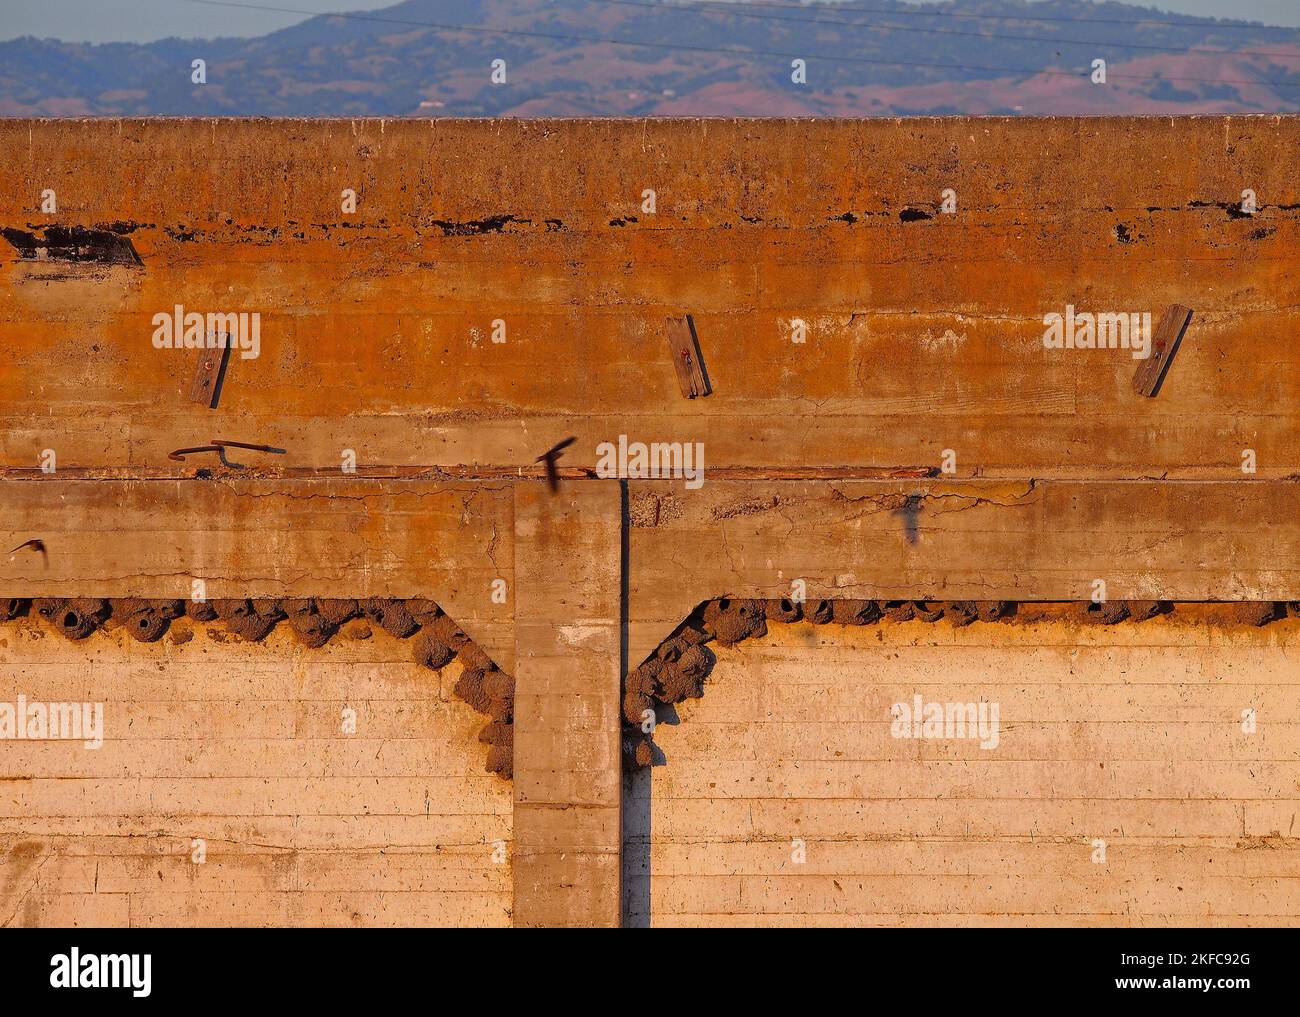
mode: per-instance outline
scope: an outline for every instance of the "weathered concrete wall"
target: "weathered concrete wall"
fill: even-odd
[[[1154,619],[1139,626],[1081,627],[1058,621],[1026,625],[882,623],[868,627],[777,625],[764,638],[721,649],[703,698],[677,707],[680,724],[661,723],[654,733],[668,764],[632,775],[625,807],[625,897],[629,923],[661,925],[1300,925],[1300,800],[1300,670],[1296,666],[1300,618],[1256,630]],[[892,738],[890,706],[918,694],[927,702],[988,702],[1000,705],[1000,742],[988,751],[971,741]],[[1255,710],[1256,730],[1244,734],[1242,710]],[[1105,862],[1093,862],[1096,838],[1106,842]],[[792,860],[801,840],[806,861]]]
[[[53,225],[116,224],[138,253],[140,266],[74,266],[0,259],[0,465],[34,468],[42,448],[55,448],[63,466],[180,470],[165,453],[223,432],[289,450],[274,466],[337,470],[342,449],[356,449],[361,466],[528,465],[555,441],[576,435],[566,463],[591,467],[600,440],[705,440],[709,466],[817,467],[938,465],[943,448],[956,449],[960,475],[1232,473],[1246,444],[1256,449],[1264,477],[1300,469],[1295,432],[1300,191],[1290,156],[1300,144],[1300,119],[1266,117],[1157,119],[967,119],[836,121],[6,121],[0,124],[0,226],[34,233]],[[1196,314],[1162,399],[1137,399],[1128,387],[1135,365],[1127,352],[1044,350],[1044,312],[1159,310],[1177,300]],[[150,347],[151,316],[181,303],[188,309],[261,311],[261,357],[232,364],[219,415],[185,403],[194,357]],[[715,395],[682,401],[665,351],[664,316],[693,313]],[[1245,188],[1258,194],[1258,215],[1237,214]],[[808,342],[791,343],[791,319],[809,323]],[[58,213],[40,214],[43,190],[57,192]],[[358,193],[356,214],[339,211],[345,187]],[[956,193],[956,215],[938,210],[945,188]],[[507,343],[492,343],[493,321],[506,322]],[[641,211],[646,189],[655,190],[656,212]]]
[[[0,752],[0,926],[243,925],[507,925],[512,907],[511,785],[483,771],[482,718],[451,693],[461,667],[454,663],[440,675],[413,664],[407,644],[377,630],[366,640],[338,637],[322,649],[305,650],[282,627],[260,644],[234,642],[221,628],[181,620],[161,644],[137,645],[119,629],[73,644],[30,621],[0,626],[0,702],[103,702],[103,746],[93,750],[76,741],[3,741]],[[206,861],[193,862],[194,839],[206,841]],[[355,711],[355,733],[343,732],[345,706]],[[194,637],[180,644],[174,635],[186,631]]]
[[[1251,117],[1166,120],[684,121],[70,121],[0,121],[0,431],[0,596],[188,597],[191,578],[205,579],[212,597],[394,596],[436,599],[519,685],[521,716],[514,788],[494,778],[487,799],[514,794],[516,866],[484,893],[512,884],[522,924],[614,923],[618,905],[617,683],[705,597],[783,597],[800,577],[812,598],[1079,599],[1103,578],[1113,599],[1298,600],[1300,189],[1293,170],[1300,118]],[[1159,397],[1136,396],[1130,351],[1044,349],[1044,313],[1160,311],[1176,301],[1196,314]],[[260,356],[232,358],[217,410],[187,400],[198,354],[153,347],[154,314],[185,310],[261,313]],[[822,801],[790,774],[810,762],[742,711],[709,766],[736,769],[818,823]],[[618,440],[703,442],[707,483],[697,492],[677,482],[591,480],[598,444]],[[1038,756],[978,776],[993,789],[1052,775],[1043,828],[1060,832],[1063,801],[1100,799],[1099,780],[1045,733]],[[1115,754],[1117,815],[1177,837],[1183,772],[1142,771]],[[693,314],[713,394],[683,399],[665,339],[666,316]],[[838,778],[845,809],[871,806],[877,784],[895,780],[924,801],[932,775],[883,754],[867,777]],[[428,775],[401,762],[346,801],[354,817],[397,806]],[[675,762],[654,777],[716,827],[727,822],[670,743],[691,724],[657,738]],[[1177,726],[1144,732],[1208,779],[1237,779]],[[224,468],[211,453],[176,463],[167,453],[220,438],[271,444],[283,453],[235,453],[249,469]],[[858,664],[820,663],[810,649],[797,665],[853,711]],[[817,913],[821,890],[756,889],[750,881],[737,905]],[[1246,825],[1280,785],[1275,768],[1231,785]],[[1210,709],[1221,689],[1197,684],[1208,651],[1193,634],[1182,644],[1194,708]],[[478,775],[483,749],[466,733],[414,725]],[[568,436],[559,494],[547,494],[537,457]],[[759,693],[723,666],[715,678],[718,703]],[[1089,892],[1065,902],[1094,917],[1127,900]],[[230,785],[204,807],[279,801]],[[128,702],[155,674],[128,669],[112,689]],[[1021,812],[995,803],[988,814],[1018,838]],[[1063,725],[1090,704],[1091,686],[1061,704]],[[1064,854],[1038,866],[1041,885],[1076,863]],[[1205,899],[1248,909],[1256,898],[1218,888]],[[29,872],[18,844],[6,855],[5,874]],[[440,883],[479,893],[475,874]],[[956,475],[930,478],[948,449]],[[1143,799],[1144,773],[1170,797]],[[690,872],[665,855],[666,883]],[[1259,472],[1242,473],[1242,450],[1254,450]],[[56,808],[65,781],[40,784]],[[84,662],[94,642],[58,651]],[[768,755],[726,758],[760,741]],[[344,189],[356,190],[356,212],[341,211]],[[1240,212],[1244,190],[1257,195],[1257,212]],[[399,920],[357,907],[358,921]]]

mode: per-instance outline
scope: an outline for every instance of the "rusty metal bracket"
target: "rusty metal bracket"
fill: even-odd
[[[275,454],[286,454],[286,449],[260,444],[246,443],[236,441],[212,439],[211,445],[220,448],[239,448],[249,450],[260,451]]]
[[[183,462],[186,455],[199,453],[216,452],[222,465],[236,469],[246,468],[241,464],[233,462],[228,459],[226,453],[226,448],[237,448],[276,454],[286,454],[286,450],[268,445],[226,440],[213,439],[208,445],[178,449],[168,454],[168,459],[179,462]]]
[[[173,451],[168,454],[168,459],[179,462],[183,462],[186,455],[191,454],[209,452],[221,452],[220,447],[213,445],[207,445],[203,446],[190,447],[178,449]]]

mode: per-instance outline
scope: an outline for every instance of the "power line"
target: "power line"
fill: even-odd
[[[949,29],[876,24],[819,17],[807,18],[775,14],[763,14],[742,8],[773,5],[747,3],[715,4],[701,3],[668,3],[649,0],[589,0],[602,4],[747,18],[766,21],[818,24],[896,32],[961,36],[974,38],[1040,42],[1050,44],[1132,49],[1186,54],[1192,52],[1186,47],[1177,47],[1104,41],[1014,35],[996,32],[965,31]],[[1298,54],[1267,51],[1241,50],[1205,50],[1209,53],[1218,52],[1252,56],[1295,58]],[[846,9],[844,13],[892,13],[908,14],[916,12],[889,12],[864,9]]]
[[[1018,68],[865,58],[818,53],[713,47],[680,43],[659,43],[614,39],[523,29],[509,29],[404,20],[366,14],[311,11],[269,5],[237,2],[233,0],[182,0],[204,5],[383,23],[469,33],[539,38],[619,46],[699,52],[741,57],[768,56],[786,59],[811,59],[853,64],[936,69],[978,71],[1001,75],[1011,74],[1076,78],[1089,76],[1086,71],[1059,71],[1037,68]],[[1269,80],[1204,78],[1181,76],[1154,77],[1134,74],[1110,73],[1109,78],[1144,81],[1174,81],[1216,84],[1237,84],[1300,89],[1300,82],[1274,82]]]
[[[833,9],[847,13],[874,13],[908,17],[945,17],[961,19],[1024,21],[1079,24],[1113,24],[1126,25],[1153,24],[1180,27],[1212,28],[1216,30],[1240,30],[1255,31],[1277,27],[1254,23],[1233,22],[1210,18],[1198,20],[1168,20],[1164,18],[1127,19],[1056,17],[1043,15],[993,14],[947,11],[922,11],[870,8],[847,4],[836,4]],[[833,6],[828,3],[811,4],[768,2],[761,0],[745,0],[747,6],[780,9],[808,10],[819,7],[829,11]],[[703,3],[718,5],[722,0],[702,0]],[[1294,31],[1283,27],[1282,31]]]

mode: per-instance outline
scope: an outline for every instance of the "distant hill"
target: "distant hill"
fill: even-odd
[[[761,115],[849,116],[959,113],[1158,114],[1300,111],[1300,31],[1166,14],[1125,4],[1061,0],[1032,4],[1010,0],[970,0],[918,7],[889,0],[862,0],[857,4],[669,4],[604,0],[412,0],[354,17],[321,16],[261,38],[90,45],[24,38],[0,44],[0,115],[534,116]],[[1107,61],[1107,84],[1094,84],[1087,74],[1095,58]],[[191,60],[206,60],[207,84],[191,85]],[[807,60],[807,84],[792,83],[791,60]],[[506,84],[491,82],[491,63],[506,60]],[[1014,20],[942,16],[946,13],[1015,16]],[[717,52],[729,49],[757,51],[765,56]]]

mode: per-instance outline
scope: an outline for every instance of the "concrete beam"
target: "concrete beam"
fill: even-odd
[[[513,496],[509,482],[483,481],[374,480],[344,477],[270,480],[226,476],[204,480],[74,480],[40,476],[37,480],[0,479],[0,541],[0,597],[44,596],[190,598],[193,578],[205,581],[207,598],[354,597],[426,598],[437,601],[504,671],[513,669],[513,598],[494,603],[492,581],[502,579],[513,590]],[[43,541],[47,553],[6,553],[32,538]]]
[[[623,659],[622,555],[623,513],[620,483],[612,481],[565,482],[554,495],[542,483],[520,483],[515,487],[516,649],[514,735],[514,924],[518,926],[618,926],[621,916],[621,795],[620,712]]]
[[[630,545],[629,661],[637,665],[700,601],[719,596],[775,598],[790,596],[792,580],[804,579],[809,598],[1024,600],[1087,600],[1095,580],[1103,579],[1111,599],[1224,600],[1300,600],[1300,483],[1293,481],[986,481],[919,479],[842,481],[708,481],[697,492],[668,481],[634,484],[630,490]]]

